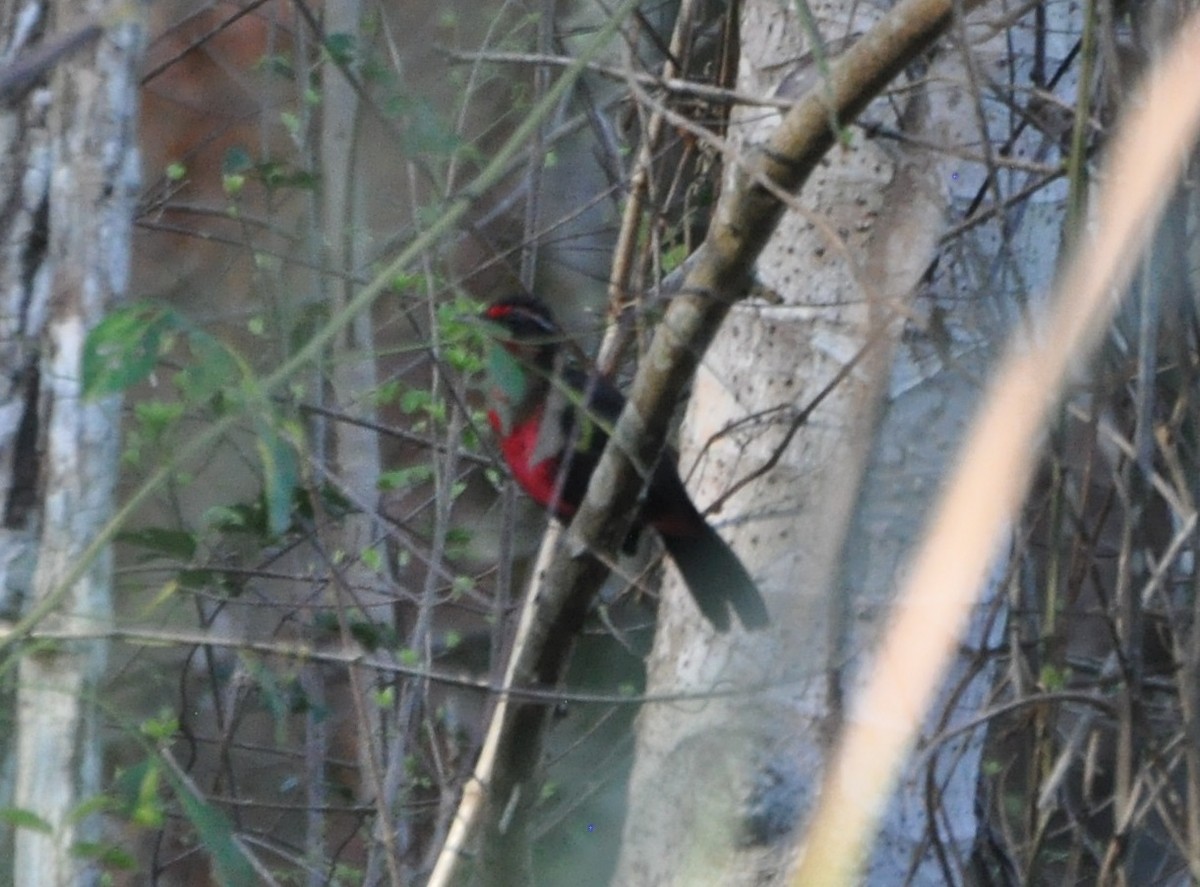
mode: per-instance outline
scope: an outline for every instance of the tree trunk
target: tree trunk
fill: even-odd
[[[6,505],[0,547],[6,591],[45,626],[84,632],[103,631],[111,622],[111,558],[107,547],[88,560],[84,553],[110,518],[118,461],[119,398],[84,399],[81,358],[86,335],[126,290],[130,257],[129,241],[138,181],[136,142],[136,64],[141,47],[142,25],[115,2],[90,2],[85,11],[93,20],[109,23],[101,37],[55,69],[0,120],[8,185],[1,273],[4,333],[0,336],[6,388],[0,395],[0,488]],[[21,828],[16,833],[11,855],[13,880],[18,884],[72,885],[92,882],[99,876],[73,848],[96,833],[95,818],[76,820],[74,810],[99,791],[101,754],[96,726],[95,692],[104,668],[108,644],[97,640],[31,648],[22,655],[18,677],[13,806],[36,815],[49,829]],[[87,22],[76,5],[58,2],[9,7],[4,32],[15,36],[8,50],[16,56],[42,44],[41,35],[71,32]]]
[[[992,349],[1027,290],[1047,283],[1058,241],[1061,194],[1013,220],[1003,218],[943,243],[949,224],[970,213],[987,168],[941,148],[986,142],[958,28],[950,40],[890,98],[874,104],[860,121],[895,139],[870,138],[856,126],[809,182],[757,263],[761,298],[734,308],[700,369],[683,432],[681,461],[698,504],[707,505],[780,454],[779,461],[712,513],[765,591],[775,624],[765,636],[719,638],[704,628],[677,580],[667,586],[649,669],[648,694],[734,691],[692,705],[650,704],[641,716],[618,884],[708,883],[781,883],[822,773],[828,740],[840,725],[863,660],[975,401]],[[884,827],[870,876],[873,884],[944,883],[946,858],[960,878],[975,838],[974,795],[984,731],[978,730],[914,765]],[[792,98],[820,83],[820,71],[795,6],[751,1],[742,6],[739,93]],[[961,675],[946,684],[958,707],[930,719],[930,735],[976,711],[990,682],[987,669],[970,670],[966,652]],[[858,34],[870,27],[880,11],[848,4],[821,10],[823,34]],[[730,128],[734,150],[762,141],[778,122],[775,116],[753,107],[736,112]],[[971,62],[1004,79],[1009,56],[1002,41],[1027,39],[1003,32],[970,44]],[[974,651],[1000,621],[989,594],[963,650]],[[1030,244],[1018,276],[1006,258],[987,260],[1005,236]],[[1021,147],[1040,159],[1053,149],[1035,132]],[[1028,178],[1015,173],[990,187],[1016,192]],[[988,107],[989,121],[1005,136],[1012,131],[1002,112]],[[953,835],[930,824],[930,812],[953,819]],[[937,812],[925,804],[932,785],[941,799]],[[932,853],[931,832],[949,852]],[[843,48],[827,36],[826,53]]]

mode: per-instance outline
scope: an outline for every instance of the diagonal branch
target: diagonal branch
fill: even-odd
[[[675,297],[641,365],[628,402],[589,487],[588,494],[570,528],[567,544],[561,547],[524,609],[507,675],[510,685],[552,687],[558,685],[576,635],[591,601],[609,571],[590,551],[615,551],[630,528],[645,473],[662,451],[679,392],[684,390],[730,306],[749,291],[753,265],[786,208],[778,192],[797,192],[840,134],[829,127],[831,118],[846,126],[908,64],[946,30],[958,5],[952,0],[903,0],[833,64],[828,78],[787,112],[772,139],[755,149],[738,165],[718,204],[706,241],[688,261],[679,296]],[[443,884],[479,825],[480,795],[485,803],[483,868],[494,875],[505,854],[521,853],[524,820],[537,793],[532,781],[546,722],[544,706],[507,699],[497,707],[477,770],[466,790],[458,827],[449,840],[430,884]]]

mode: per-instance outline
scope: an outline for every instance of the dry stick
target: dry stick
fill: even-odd
[[[615,370],[627,337],[622,335],[620,318],[629,293],[639,230],[642,226],[644,205],[649,189],[655,155],[659,145],[664,124],[664,115],[656,109],[650,116],[640,144],[629,186],[628,197],[615,247],[608,289],[608,317],[610,321],[603,340],[597,362],[600,372],[610,374]],[[682,52],[687,28],[691,25],[694,14],[694,0],[685,0],[678,12],[667,56],[663,63],[662,79],[671,79],[679,74],[675,60]],[[627,74],[631,79],[634,75],[631,69]]]
[[[804,182],[839,135],[829,128],[831,95],[837,121],[851,122],[905,65],[931,44],[950,24],[954,6],[951,0],[902,0],[874,27],[833,63],[829,78],[786,113],[774,135],[766,144],[754,149],[719,202],[706,241],[690,260],[682,288],[656,333],[611,439],[570,528],[569,552],[559,549],[535,595],[527,597],[505,681],[513,687],[554,687],[560,680],[575,634],[607,571],[588,551],[615,551],[628,531],[645,469],[662,449],[679,390],[684,390],[729,306],[749,291],[753,264],[784,211],[784,203],[755,180],[764,176],[785,192],[795,192]],[[445,887],[455,879],[468,843],[483,824],[488,831],[485,847],[501,843],[509,816],[537,793],[530,779],[539,756],[545,724],[544,708],[506,698],[499,704],[473,777],[467,784],[458,817],[428,885]]]
[[[1139,253],[1147,241],[1200,128],[1200,16],[1194,15],[1181,30],[1179,41],[1145,84],[1143,98],[1129,102],[1129,113],[1114,142],[1098,207],[1098,228],[1060,280],[1055,307],[1037,343],[1014,338],[929,531],[912,566],[868,682],[830,768],[793,884],[850,885],[867,851],[881,813],[945,669],[1003,530],[1015,519],[1033,471],[1038,438],[1073,369],[1082,365],[1109,321]]]

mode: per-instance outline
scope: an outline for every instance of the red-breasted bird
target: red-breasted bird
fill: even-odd
[[[546,305],[537,299],[517,295],[494,302],[483,311],[482,319],[490,323],[493,343],[487,358],[489,421],[499,438],[501,451],[517,482],[533,500],[567,523],[581,503],[608,436],[624,404],[624,396],[602,376],[582,372],[564,359],[564,336]],[[731,608],[749,630],[765,627],[770,620],[761,594],[740,560],[703,517],[689,497],[671,454],[664,454],[653,471],[634,530],[647,525],[657,530],[703,615],[720,631],[729,630]]]

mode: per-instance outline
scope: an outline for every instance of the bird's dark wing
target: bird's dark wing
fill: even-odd
[[[579,505],[585,495],[589,479],[608,440],[608,430],[617,419],[624,404],[624,396],[609,381],[595,374],[587,374],[573,367],[565,369],[562,375],[563,382],[569,394],[567,408],[563,410],[560,420],[563,439],[568,443],[563,457],[567,462],[563,488],[563,500]]]

